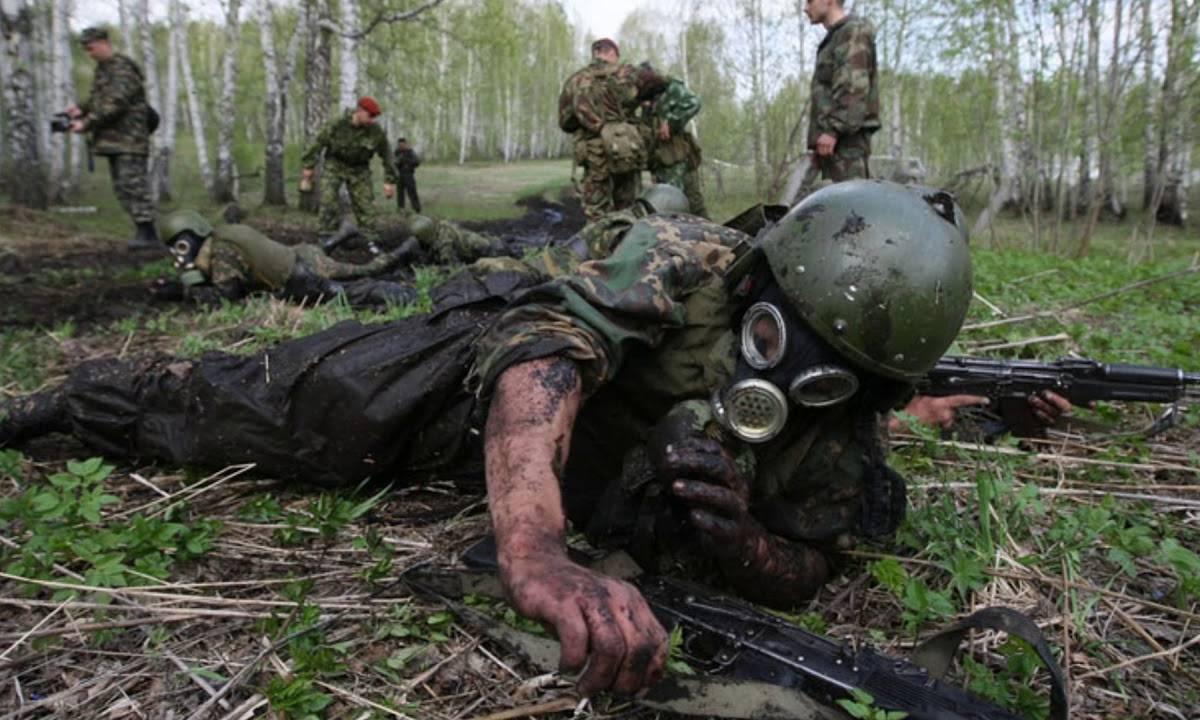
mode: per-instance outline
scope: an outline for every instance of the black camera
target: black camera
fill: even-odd
[[[72,119],[66,112],[54,114],[49,124],[51,133],[64,133],[70,130]]]

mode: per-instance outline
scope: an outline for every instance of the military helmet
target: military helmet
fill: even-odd
[[[763,236],[760,245],[775,279],[803,319],[841,354],[862,368],[893,379],[914,381],[933,367],[958,334],[972,297],[970,254],[964,216],[949,193],[921,186],[904,186],[885,181],[857,180],[834,184],[807,197]]]
[[[674,185],[662,183],[649,186],[639,195],[638,199],[650,213],[687,213],[690,209],[690,204],[684,193]]]
[[[436,237],[436,221],[426,216],[420,214],[416,214],[411,217],[408,222],[408,234],[417,238],[420,243],[424,246],[433,241]]]
[[[213,231],[211,223],[195,210],[177,210],[160,218],[158,225],[159,235],[167,244],[177,235],[188,230],[200,238],[205,238],[211,235]]]

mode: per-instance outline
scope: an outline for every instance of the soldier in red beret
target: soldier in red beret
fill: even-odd
[[[382,111],[378,102],[370,96],[360,98],[355,108],[346,110],[343,115],[323,128],[302,158],[302,181],[311,182],[318,159],[324,152],[325,174],[321,205],[319,232],[323,246],[334,236],[341,222],[338,194],[342,185],[346,186],[358,228],[373,253],[378,253],[373,190],[371,179],[370,162],[376,154],[382,159],[386,181],[383,187],[384,195],[389,199],[394,196],[397,179],[391,148],[384,129],[375,122]]]

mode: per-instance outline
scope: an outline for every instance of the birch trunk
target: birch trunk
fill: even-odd
[[[51,59],[51,80],[49,110],[59,112],[73,103],[73,84],[71,80],[71,58],[69,50],[69,0],[54,0],[51,10],[52,14],[49,48]],[[53,201],[60,202],[66,197],[70,184],[66,164],[67,136],[72,135],[55,133],[51,140],[51,153],[49,157],[50,191]]]
[[[130,23],[130,11],[128,6],[129,0],[118,0],[117,4],[118,6],[119,29],[121,34],[121,40],[126,46],[130,57],[137,59],[133,32]]]
[[[1143,73],[1143,81],[1146,95],[1144,106],[1146,110],[1143,131],[1143,189],[1142,202],[1143,210],[1150,211],[1154,198],[1157,174],[1156,123],[1156,85],[1153,72],[1155,48],[1156,44],[1152,17],[1153,11],[1153,0],[1143,0],[1142,7],[1141,46]]]
[[[306,0],[304,18],[307,42],[306,69],[304,143],[307,148],[327,121],[331,103],[331,72],[332,34],[324,20],[328,19],[329,11],[328,0]],[[313,191],[301,194],[300,207],[306,211],[315,212],[319,209],[321,166],[318,162],[313,180]]]
[[[460,131],[458,161],[460,165],[466,162],[472,129],[473,101],[473,78],[475,63],[475,56],[473,52],[467,51],[467,68],[462,80],[460,98]]]
[[[1086,105],[1084,111],[1081,133],[1082,137],[1079,173],[1077,184],[1077,201],[1075,209],[1076,214],[1082,214],[1088,211],[1092,197],[1091,175],[1092,163],[1096,153],[1100,121],[1099,62],[1100,29],[1098,0],[1089,0],[1086,11],[1087,37],[1087,61],[1085,70],[1083,91]]]
[[[264,166],[265,180],[263,205],[286,205],[284,156],[288,93],[297,55],[299,32],[294,32],[289,39],[287,54],[283,71],[279,72],[274,36],[274,11],[271,0],[260,0],[259,7],[260,38],[263,50],[266,91],[265,95],[266,135]]]
[[[157,70],[157,56],[149,14],[149,0],[139,0],[137,7],[137,20],[141,44],[146,102],[161,113],[162,105]],[[152,202],[157,202],[160,197],[160,191],[165,183],[161,177],[165,169],[162,165],[160,150],[162,135],[160,131],[150,135],[149,187]]]
[[[176,22],[182,29],[178,36],[176,50],[182,72],[190,122],[196,150],[198,168],[206,191],[212,195],[214,180],[209,160],[202,107],[199,101],[197,89],[193,74],[186,14],[180,2],[174,2],[177,18]]]
[[[43,3],[33,2],[34,23],[33,51],[34,55],[34,90],[35,124],[40,155],[45,166],[48,196],[52,196],[52,190],[55,180],[50,171],[54,160],[51,150],[53,141],[49,129],[49,122],[52,111],[50,107],[51,94],[54,83],[52,60],[52,7]]]
[[[991,229],[993,220],[1002,209],[1013,201],[1020,199],[1020,161],[1018,145],[1012,133],[1023,126],[1021,115],[1022,103],[1019,96],[1020,71],[1017,56],[1018,35],[1013,22],[1013,9],[1010,2],[999,9],[997,21],[998,28],[993,36],[992,54],[996,79],[996,114],[1000,120],[1001,134],[1000,181],[987,206],[977,219],[971,231],[977,235],[986,229]]]
[[[1157,171],[1160,189],[1156,215],[1158,221],[1181,226],[1186,220],[1186,200],[1184,196],[1187,135],[1187,118],[1183,117],[1186,110],[1185,96],[1190,85],[1190,78],[1185,76],[1189,61],[1187,55],[1194,39],[1196,17],[1200,9],[1200,3],[1191,3],[1184,0],[1171,0],[1172,21],[1168,40],[1168,56],[1163,82],[1160,121],[1159,161]]]
[[[47,184],[35,126],[37,115],[35,92],[35,16],[33,6],[26,0],[0,0],[0,33],[4,38],[8,72],[4,88],[9,151],[4,176],[15,180],[8,188],[11,199],[15,204],[44,210],[48,204]]]
[[[356,32],[359,27],[359,13],[358,0],[340,0],[342,34],[340,45],[339,103],[341,107],[355,107],[359,94],[359,76],[358,39],[346,36]]]
[[[158,152],[155,163],[160,198],[169,201],[172,197],[170,178],[170,163],[173,155],[178,129],[179,99],[179,39],[183,32],[182,23],[176,21],[175,7],[177,3],[173,2],[168,5],[168,29],[167,50],[168,56],[166,88],[161,100],[162,126],[158,132]]]
[[[217,171],[213,191],[213,201],[218,202],[236,202],[236,169],[232,155],[232,149],[236,109],[235,104],[236,82],[236,62],[239,34],[239,22],[240,0],[227,0],[225,16],[225,41],[222,62],[222,94],[219,105],[220,113],[218,128]]]

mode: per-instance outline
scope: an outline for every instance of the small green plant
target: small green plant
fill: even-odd
[[[665,670],[672,675],[681,676],[692,676],[697,673],[684,658],[683,644],[684,638],[682,625],[677,625],[671,632],[669,638],[669,652]]]
[[[853,698],[837,700],[837,704],[853,717],[863,720],[902,720],[909,716],[903,711],[888,711],[874,706],[874,697],[865,691],[853,687],[850,692]]]
[[[306,675],[295,675],[291,677],[278,676],[272,677],[263,691],[270,704],[271,708],[287,720],[319,720],[323,717],[322,712],[333,700],[333,696],[315,687],[313,678]]]
[[[187,509],[177,506],[159,518],[135,515],[124,521],[103,518],[103,509],[119,500],[105,491],[104,483],[115,468],[97,457],[84,461],[68,461],[66,470],[49,476],[47,484],[33,483],[22,493],[0,503],[0,528],[17,536],[23,542],[19,550],[0,550],[0,559],[10,574],[39,579],[61,579],[55,565],[74,567],[84,575],[84,583],[96,587],[121,587],[146,584],[154,579],[167,579],[175,562],[193,558],[207,552],[220,529],[220,522],[200,519],[187,525],[177,520]],[[74,591],[63,590],[55,593],[56,600],[74,596]],[[35,595],[39,590],[31,584],[26,591]]]

